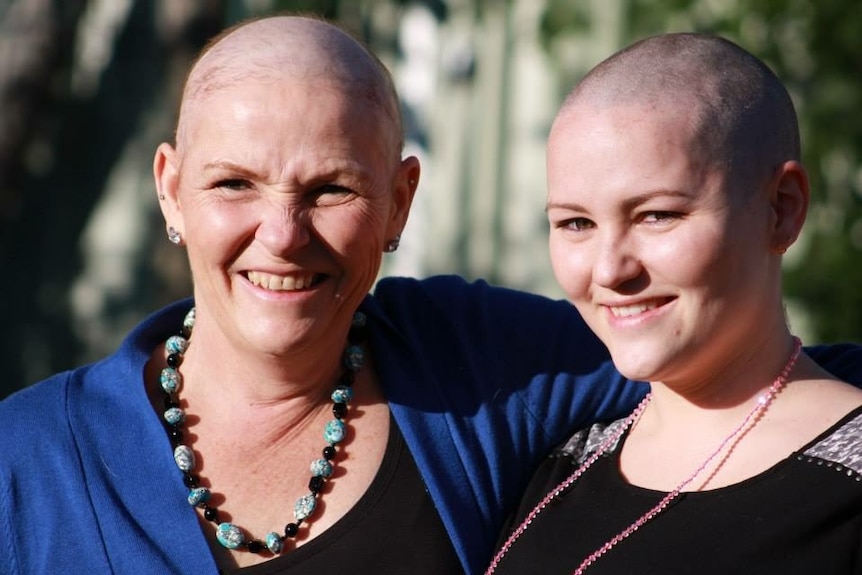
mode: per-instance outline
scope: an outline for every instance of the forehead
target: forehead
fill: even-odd
[[[553,202],[561,195],[582,194],[588,200],[604,195],[634,195],[656,191],[690,189],[702,182],[711,171],[709,158],[701,153],[691,115],[670,106],[659,106],[649,103],[606,106],[580,105],[570,107],[556,119],[549,138],[548,159],[549,201]]]
[[[336,85],[322,81],[294,82],[277,82],[262,80],[228,86],[201,96],[186,106],[182,120],[184,157],[208,161],[202,156],[227,155],[232,161],[253,162],[285,161],[302,157],[317,160],[328,157],[356,158],[358,162],[377,161],[393,155],[385,115],[379,109],[358,98],[353,98]]]

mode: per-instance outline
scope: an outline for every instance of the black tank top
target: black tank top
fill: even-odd
[[[250,567],[223,571],[224,575],[319,575],[333,573],[404,575],[455,575],[464,573],[447,533],[422,480],[414,460],[395,421],[390,418],[390,431],[386,450],[379,470],[365,494],[338,522],[315,538],[301,546],[269,561]]]

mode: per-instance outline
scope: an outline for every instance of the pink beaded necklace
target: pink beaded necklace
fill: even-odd
[[[588,567],[618,544],[667,508],[669,504],[681,494],[682,490],[704,471],[715,458],[738,436],[761,417],[785,383],[800,354],[802,342],[794,336],[794,348],[789,359],[779,375],[764,394],[759,397],[755,405],[742,421],[718,446],[697,469],[668,493],[652,508],[585,558],[573,572],[573,575],[582,575]],[[603,442],[596,451],[591,454],[578,469],[545,496],[534,508],[508,538],[497,553],[486,571],[485,575],[493,574],[501,561],[512,546],[546,507],[550,503],[577,481],[595,461],[615,445],[627,429],[634,426],[644,411],[652,395],[648,394],[637,407],[616,431]]]

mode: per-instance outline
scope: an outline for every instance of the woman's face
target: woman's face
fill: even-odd
[[[774,312],[779,290],[774,264],[769,264],[769,199],[758,190],[739,190],[707,159],[692,152],[690,115],[674,110],[640,106],[596,107],[575,106],[555,124],[548,147],[550,254],[556,278],[593,330],[608,347],[619,370],[632,379],[669,382],[698,380],[702,370],[716,367],[732,346],[756,337]]]
[[[277,355],[305,346],[321,337],[342,337],[351,316],[376,279],[385,242],[402,230],[409,208],[418,167],[412,159],[402,163],[387,129],[393,124],[380,113],[328,84],[247,83],[212,93],[188,112],[182,146],[176,151],[163,146],[156,160],[157,179],[163,183],[160,192],[175,196],[174,213],[167,222],[182,232],[191,266],[199,316],[210,315],[234,344]]]

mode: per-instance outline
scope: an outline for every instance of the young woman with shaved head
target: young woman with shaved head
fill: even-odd
[[[752,55],[725,39],[700,34],[669,34],[642,41],[602,62],[572,92],[554,122],[548,145],[550,252],[556,277],[587,323],[607,346],[619,371],[631,379],[650,381],[651,393],[627,418],[579,431],[547,460],[536,474],[489,573],[598,574],[848,574],[862,572],[862,391],[829,375],[804,352],[786,322],[781,297],[781,259],[803,226],[809,198],[807,177],[800,161],[797,121],[789,95],[772,72]]]

